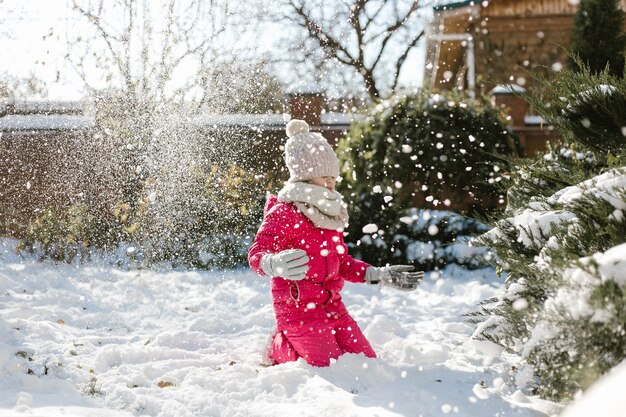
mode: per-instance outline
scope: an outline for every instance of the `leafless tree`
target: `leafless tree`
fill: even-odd
[[[322,67],[332,67],[338,65],[351,70],[353,78],[357,73],[361,78],[368,96],[374,100],[388,96],[397,89],[400,75],[408,56],[424,35],[424,26],[418,0],[284,0],[282,18],[300,28],[304,36],[303,41],[296,49],[304,50],[305,54],[299,57],[305,61],[315,60],[315,53],[321,51],[320,62]]]
[[[193,100],[200,107],[211,99],[211,72],[216,62],[233,54],[231,42],[238,37],[237,31],[250,30],[251,24],[241,25],[243,16],[229,0],[168,0],[160,3],[147,0],[69,0],[72,7],[87,23],[92,32],[69,40],[70,48],[68,58],[87,87],[94,90],[110,87],[118,88],[127,93],[162,101],[174,101]],[[246,51],[239,49],[238,53],[244,60]]]

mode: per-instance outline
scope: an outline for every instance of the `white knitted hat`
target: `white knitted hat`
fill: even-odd
[[[314,133],[309,131],[309,126],[304,120],[294,119],[289,122],[286,127],[286,132],[288,139],[285,145],[285,161],[290,174],[289,182],[306,181],[314,178],[328,176],[339,177],[339,161],[333,149],[324,137],[319,133]]]

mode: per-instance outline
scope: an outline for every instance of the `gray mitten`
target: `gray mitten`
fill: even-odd
[[[368,267],[365,274],[365,279],[367,283],[372,284],[388,285],[394,288],[406,291],[416,290],[417,286],[423,279],[424,275],[424,271],[413,271],[416,269],[412,266],[406,265],[395,265],[397,266],[377,267]]]
[[[275,254],[266,254],[261,259],[261,268],[266,275],[273,277],[280,277],[291,280],[302,280],[309,268],[307,264],[309,259],[304,250],[298,249],[288,249]]]

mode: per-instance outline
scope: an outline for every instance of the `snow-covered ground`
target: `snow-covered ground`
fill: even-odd
[[[344,355],[328,368],[314,368],[301,361],[273,367],[262,366],[264,349],[274,324],[268,282],[245,269],[214,272],[174,270],[122,270],[94,263],[80,266],[27,261],[14,254],[15,241],[0,239],[0,416],[189,416],[462,416],[485,417],[558,415],[560,407],[525,395],[516,388],[511,372],[517,357],[502,354],[488,345],[468,340],[473,331],[462,315],[475,309],[477,303],[495,294],[502,282],[491,269],[469,272],[453,266],[437,274],[429,274],[418,290],[408,293],[348,283],[342,294],[348,307],[380,357],[372,360],[359,355]]]

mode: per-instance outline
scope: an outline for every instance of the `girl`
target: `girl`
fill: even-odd
[[[394,266],[378,268],[349,256],[342,235],[348,221],[347,209],[339,193],[335,192],[335,180],[339,175],[339,162],[332,148],[321,134],[309,132],[309,125],[301,120],[292,120],[287,125],[286,131],[288,138],[285,147],[285,161],[291,177],[277,196],[270,195],[266,204],[263,221],[248,254],[249,266],[260,275],[272,277],[271,286],[277,329],[270,347],[269,356],[276,364],[297,360],[300,356],[313,366],[325,366],[345,352],[362,353],[369,357],[377,356],[343,303],[340,293],[345,281],[386,285],[405,290],[414,290],[423,276],[423,272],[413,272],[413,266]]]

